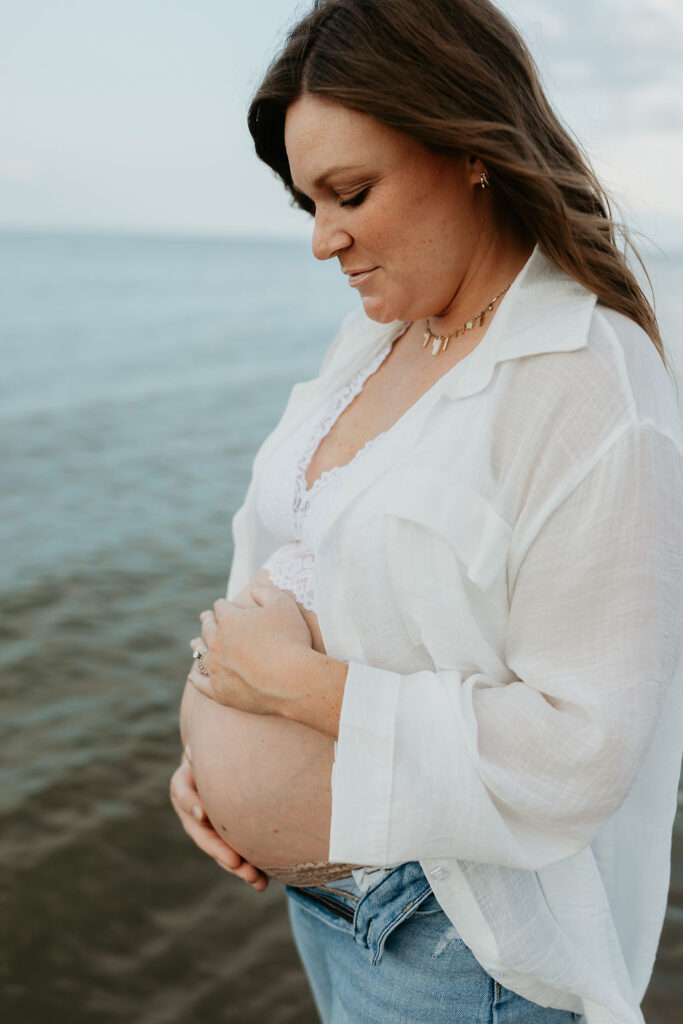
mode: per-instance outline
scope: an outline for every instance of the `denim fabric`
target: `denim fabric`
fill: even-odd
[[[306,971],[323,1024],[521,1024],[569,1024],[579,1019],[578,1013],[541,1007],[504,988],[487,974],[470,951],[440,907],[418,862],[409,862],[394,869],[364,895],[351,876],[306,890],[286,887],[291,923],[297,948]],[[335,915],[327,907],[343,905],[352,921]],[[321,901],[313,903],[305,896],[307,890]]]

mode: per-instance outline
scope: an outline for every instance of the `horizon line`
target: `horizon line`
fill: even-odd
[[[5,223],[0,222],[0,235],[91,237],[95,236],[136,238],[153,240],[270,242],[310,244],[310,239],[304,235],[295,233],[268,233],[256,231],[252,233],[236,230],[211,230],[174,227],[93,225],[45,225]]]

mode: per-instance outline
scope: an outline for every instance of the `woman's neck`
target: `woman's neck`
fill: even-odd
[[[477,315],[481,310],[485,310],[495,297],[510,285],[520,272],[528,260],[534,248],[533,240],[518,233],[500,231],[479,247],[457,289],[446,307],[428,318],[430,331],[436,335],[447,336]]]

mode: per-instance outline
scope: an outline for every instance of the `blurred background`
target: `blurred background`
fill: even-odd
[[[337,266],[317,264],[310,254],[310,219],[289,206],[282,188],[254,156],[244,117],[250,94],[297,9],[291,0],[239,4],[216,0],[0,0],[0,669],[0,1016],[9,1024],[311,1022],[316,1019],[289,935],[280,884],[258,895],[198,853],[183,834],[167,801],[168,781],[180,755],[177,714],[198,612],[224,593],[232,552],[230,521],[246,490],[253,454],[279,418],[293,382],[314,376],[341,316],[359,300],[339,282]],[[528,39],[556,108],[584,145],[642,243],[671,360],[683,376],[683,7],[675,0],[507,0],[502,4]],[[683,1015],[683,820],[676,821],[670,906],[645,1010],[648,1024],[669,1024]]]

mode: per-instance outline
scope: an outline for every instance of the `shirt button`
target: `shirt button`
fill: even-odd
[[[443,880],[449,876],[449,871],[442,865],[437,865],[434,869],[430,870],[430,877],[436,880]]]

